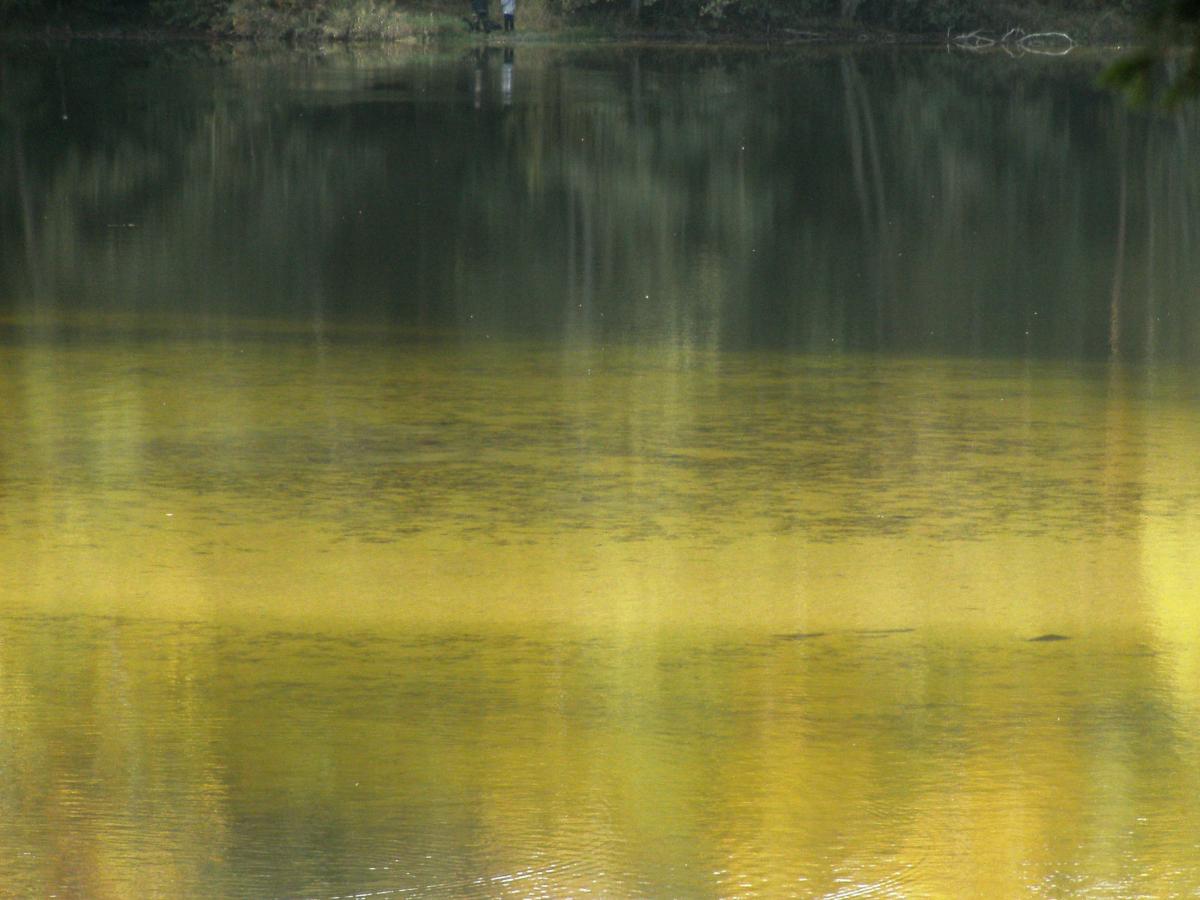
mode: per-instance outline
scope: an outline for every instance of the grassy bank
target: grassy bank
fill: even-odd
[[[428,41],[466,35],[470,0],[418,0],[411,2],[392,0],[75,0],[0,0],[0,32],[11,34],[44,34],[114,36],[193,35],[310,42],[358,41],[365,42]],[[558,0],[522,0],[520,19],[523,31],[558,32],[571,26]],[[492,14],[498,18],[498,0],[492,0]]]
[[[518,0],[518,35],[639,37],[672,36],[705,40],[732,38],[786,41],[921,37],[951,39],[974,32],[994,39],[1015,28],[1029,32],[1062,31],[1081,43],[1109,43],[1132,38],[1151,0]],[[7,30],[140,31],[187,32],[269,40],[332,41],[432,41],[465,35],[470,0],[74,0],[0,0],[0,27]],[[498,16],[498,0],[491,0],[492,16]]]
[[[213,18],[210,25],[214,30],[238,36],[262,39],[286,39],[316,41],[375,41],[428,40],[462,31],[465,27],[461,19],[444,10],[429,8],[425,9],[402,6],[381,0],[325,0],[319,3],[301,2],[264,2],[260,0],[232,0],[224,14]]]

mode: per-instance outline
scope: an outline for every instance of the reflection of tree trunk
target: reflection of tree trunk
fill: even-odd
[[[1125,143],[1122,139],[1119,162],[1120,170],[1117,243],[1116,243],[1113,280],[1110,298],[1109,331],[1109,348],[1112,355],[1118,355],[1120,347],[1120,312],[1127,226],[1127,176],[1125,164]]]
[[[642,83],[640,67],[640,56],[635,54],[631,64],[631,94],[633,106],[634,122],[638,129],[639,135],[645,122],[643,110],[642,95]]]
[[[18,193],[20,201],[24,248],[25,252],[28,282],[35,299],[40,300],[43,284],[38,262],[37,237],[35,232],[36,220],[25,163],[22,128],[14,127],[12,131],[13,154]]]
[[[856,16],[860,0],[841,0],[840,11],[841,9],[841,18],[845,21],[852,21]]]
[[[873,292],[875,296],[875,333],[877,344],[883,341],[887,297],[894,280],[892,276],[894,255],[890,248],[883,173],[871,106],[856,65],[849,57],[843,57],[841,64],[843,76],[850,150],[855,188],[863,220],[864,250],[874,241],[877,245],[878,262],[873,275]]]
[[[1156,212],[1154,200],[1153,177],[1152,131],[1148,131],[1145,170],[1145,195],[1147,199],[1146,301],[1146,320],[1145,350],[1147,362],[1153,363],[1155,357],[1157,333],[1156,325],[1157,307],[1155,295],[1156,287],[1155,280],[1155,243],[1156,231],[1155,224]]]
[[[58,78],[60,106],[60,115],[62,120],[65,121],[69,118],[66,98],[65,79],[63,71],[61,57],[56,57],[56,69]]]
[[[590,321],[594,289],[595,263],[595,244],[594,225],[589,204],[585,199],[581,206],[582,244],[582,291],[580,300],[581,308],[581,313],[585,321]]]
[[[23,247],[25,255],[28,283],[35,298],[40,297],[43,284],[38,264],[37,237],[35,230],[36,219],[24,152],[23,125],[18,111],[14,109],[11,117],[0,107],[0,134],[10,134],[11,157],[13,162],[16,187],[20,208]],[[0,86],[10,82],[10,76],[6,65],[0,61]]]
[[[568,201],[567,218],[567,280],[565,320],[568,327],[585,337],[591,324],[591,312],[594,298],[595,240],[594,228],[587,199],[577,189],[571,191]]]
[[[578,326],[577,310],[578,306],[577,294],[578,296],[579,260],[577,214],[578,200],[574,191],[569,191],[567,199],[566,227],[567,247],[565,304],[564,321],[569,330],[572,326]]]
[[[850,64],[848,60],[843,59],[842,66],[849,145],[855,192],[859,203],[861,216],[864,222],[869,221],[871,215],[867,184],[863,158],[863,140],[855,94],[851,81]]]

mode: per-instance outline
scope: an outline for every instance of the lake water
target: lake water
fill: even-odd
[[[5,48],[0,85],[0,894],[25,897],[1172,897],[1200,892],[1200,178],[1197,110],[1160,118],[1130,111],[1092,86],[1106,59],[912,50],[516,49],[330,52],[88,45]]]

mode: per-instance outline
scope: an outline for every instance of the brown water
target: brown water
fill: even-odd
[[[947,276],[951,230],[915,235],[928,304],[905,275],[877,308],[887,248],[858,227],[866,296],[843,296],[854,276],[836,260],[808,281],[762,281],[754,255],[706,239],[687,208],[702,197],[785,224],[769,267],[819,264],[813,229],[763,205],[787,163],[729,172],[709,141],[657,117],[691,63],[634,55],[639,89],[573,56],[541,58],[536,97],[471,86],[502,59],[337,63],[318,101],[295,59],[226,63],[247,108],[227,125],[259,136],[248,196],[221,181],[217,132],[187,133],[148,171],[134,129],[23,150],[25,187],[5,200],[24,249],[6,271],[0,360],[0,895],[80,897],[735,897],[1194,896],[1200,884],[1200,512],[1200,402],[1191,329],[1197,280],[1183,244],[1200,201],[1184,163],[1194,121],[1126,123],[1184,199],[1144,191],[1120,238],[1125,271],[1111,287],[1116,225],[1065,236],[1063,294],[994,274],[1039,249],[1017,239]],[[461,191],[459,212],[413,210],[393,259],[340,219],[353,204],[316,176],[337,146],[369,159],[378,132],[345,110],[362,80],[463,84],[414,115],[491,116],[515,159],[552,110],[606,141],[636,123],[648,157],[569,157],[574,141],[556,139],[524,181]],[[896,79],[870,80],[871,58],[812,62],[762,57],[702,73],[700,96],[747,100],[774,65],[825,73],[875,129],[914,117],[861,111]],[[665,238],[654,250],[621,244],[624,218],[596,208],[623,166],[665,192],[647,218]],[[650,147],[686,135],[713,173],[705,189],[662,181]],[[1112,101],[1085,93],[1086,71],[1025,101],[1047,113],[1080,96],[1076,117],[1107,122]],[[249,229],[241,257],[225,233],[267,196],[317,211]],[[1084,135],[1061,169],[1129,172]],[[984,176],[988,142],[944,157],[959,187]],[[427,237],[447,215],[478,226],[483,243],[444,247]],[[1028,208],[998,172],[992,208],[1015,235]],[[98,227],[108,208],[137,202],[155,229]],[[524,197],[521,217],[487,220],[492,188]],[[23,108],[24,135],[51,128],[58,102]],[[194,204],[233,207],[222,229],[198,230]],[[414,173],[382,165],[378,190],[408,191]],[[539,252],[521,252],[533,209],[545,215]],[[978,90],[973,57],[944,109]],[[965,284],[978,291],[973,312],[951,317]],[[62,94],[75,117],[73,65],[67,57]],[[1014,315],[977,303],[1007,290]],[[141,88],[115,107],[137,122]],[[201,81],[211,72],[191,59],[173,64]],[[264,110],[270,98],[320,124]],[[837,163],[854,198],[853,152]],[[576,237],[554,244],[559,212]]]

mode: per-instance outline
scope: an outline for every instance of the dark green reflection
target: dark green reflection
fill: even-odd
[[[155,51],[102,48],[9,53],[3,64],[0,218],[5,228],[0,304],[18,315],[66,310],[147,315],[181,310],[206,316],[212,329],[227,317],[269,316],[316,324],[349,319],[494,334],[545,334],[585,342],[667,338],[718,348],[770,346],[1052,356],[1195,357],[1200,270],[1192,247],[1200,198],[1194,110],[1162,121],[1135,117],[1091,83],[1103,59],[1018,59],[938,52],[798,53],[619,50],[566,53],[520,48],[513,54],[292,54],[273,60],[239,51]]]

